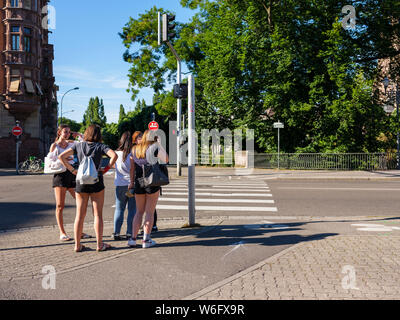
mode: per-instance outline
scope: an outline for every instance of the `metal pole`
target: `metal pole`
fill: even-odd
[[[18,165],[19,161],[19,137],[17,137],[16,148],[16,173],[19,174]]]
[[[189,222],[189,226],[195,225],[195,163],[196,161],[195,156],[196,152],[195,139],[195,90],[194,79],[193,75],[190,75],[188,81],[188,144],[189,142],[188,149],[188,198]]]
[[[180,152],[181,132],[181,121],[182,101],[181,99],[177,99],[177,176],[181,176],[181,156]],[[180,84],[181,82],[181,61],[177,59],[177,83]]]
[[[400,170],[400,144],[399,133],[399,129],[397,129],[397,153],[396,157],[397,161],[397,169]],[[397,83],[396,88],[396,100],[397,118],[397,126],[399,126],[399,83]]]
[[[62,110],[63,104],[63,100],[66,94],[72,91],[80,89],[77,87],[72,89],[71,89],[64,93],[64,95],[62,97],[61,102],[61,106],[60,119],[62,119],[62,114],[63,114]],[[59,119],[57,116],[57,128],[59,125]],[[58,114],[57,115],[58,117]]]
[[[19,135],[16,139],[16,173],[19,174],[19,153],[20,137]],[[20,126],[18,125],[20,124],[18,120],[16,122],[16,126]]]
[[[162,45],[161,44],[161,12],[158,12],[158,46]]]
[[[280,128],[278,127],[278,171],[280,168],[280,163],[279,161],[280,161],[279,157],[280,159]]]

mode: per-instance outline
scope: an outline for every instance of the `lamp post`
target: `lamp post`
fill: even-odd
[[[62,118],[63,112],[62,113],[63,100],[66,94],[70,92],[75,90],[79,90],[79,87],[74,87],[76,88],[71,89],[64,93],[63,97],[62,95],[61,103],[60,118]],[[57,128],[59,124],[59,119],[58,121],[59,117],[57,120]]]
[[[399,115],[400,93],[399,83],[397,83],[396,86],[396,96],[395,100],[397,117],[396,122],[397,120],[397,127],[399,124]],[[396,163],[396,169],[400,170],[400,144],[399,131],[397,128],[397,144]],[[385,90],[385,94],[386,96],[388,86],[389,86],[390,81],[389,80],[387,77],[385,77],[382,82],[384,86]]]

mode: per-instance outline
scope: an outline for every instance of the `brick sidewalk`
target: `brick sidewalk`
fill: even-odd
[[[135,251],[127,246],[127,241],[111,241],[110,235],[113,231],[113,222],[105,222],[103,240],[113,246],[113,250],[108,250],[100,253],[96,251],[96,240],[92,224],[90,223],[85,223],[84,232],[93,236],[91,239],[87,239],[80,241],[88,248],[82,253],[74,253],[74,241],[62,242],[58,240],[59,232],[57,226],[49,227],[28,228],[17,231],[0,232],[0,259],[1,263],[0,274],[0,281],[11,281],[40,278],[43,277],[42,268],[48,264],[56,268],[58,274],[61,274],[117,258]],[[160,219],[158,223],[159,232],[154,236],[158,244],[168,243],[196,233],[201,232],[202,228],[188,229],[182,229],[181,226],[186,222],[183,220],[176,220]],[[211,226],[218,222],[218,220],[207,220],[201,220],[202,226]],[[73,225],[64,225],[67,232],[72,238],[73,234]],[[141,245],[141,238],[138,238],[138,245]]]
[[[222,281],[184,299],[217,300],[221,299],[225,300],[264,299],[270,300],[309,299],[321,300],[326,299],[395,299],[400,300],[400,273],[398,272],[400,264],[400,236],[353,235],[340,235],[325,239],[312,241],[295,245],[256,265],[240,273]]]

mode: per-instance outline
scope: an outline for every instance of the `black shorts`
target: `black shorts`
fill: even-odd
[[[140,187],[140,185],[138,181],[135,181],[135,194],[152,194],[157,192],[161,190],[161,187],[146,187],[144,188]]]
[[[62,173],[55,174],[53,178],[53,188],[58,187],[71,188],[75,188],[76,186],[76,176],[73,174],[68,170]]]
[[[76,185],[75,192],[78,193],[97,193],[105,189],[104,183],[103,176],[102,174],[99,174],[99,180],[97,183],[90,185],[82,185],[78,182],[80,181],[76,181]]]

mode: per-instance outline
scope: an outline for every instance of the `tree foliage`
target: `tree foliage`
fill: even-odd
[[[382,77],[378,59],[388,59],[390,63],[390,73],[393,80],[400,72],[400,27],[398,19],[400,15],[400,3],[394,0],[377,1],[369,0],[353,2],[357,15],[355,30],[343,28],[341,21],[347,15],[342,13],[342,9],[349,1],[325,0],[182,0],[181,5],[198,11],[187,24],[178,23],[177,36],[173,43],[174,47],[196,79],[196,124],[198,129],[250,128],[255,130],[256,148],[260,151],[275,151],[277,142],[273,122],[279,120],[285,123],[281,144],[285,152],[367,152],[380,151],[393,146],[394,140],[384,143],[380,136],[392,137],[389,130],[393,130],[393,117],[385,116],[376,92]],[[160,114],[168,118],[176,117],[175,102],[170,91],[165,90],[167,83],[175,80],[176,64],[175,58],[166,45],[157,46],[157,12],[170,13],[164,9],[154,7],[135,19],[131,18],[120,35],[126,48],[124,59],[132,65],[129,72],[130,88],[133,98],[141,87],[151,87],[155,90],[154,104]]]

